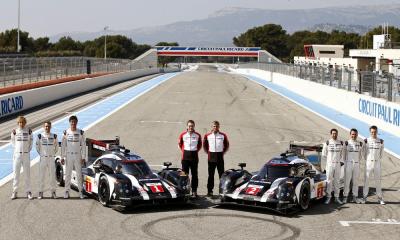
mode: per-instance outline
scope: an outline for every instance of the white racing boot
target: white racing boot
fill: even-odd
[[[327,205],[330,204],[331,200],[331,197],[327,197],[324,203],[325,204]]]
[[[335,203],[342,205],[343,203],[340,199],[339,197],[335,197]]]
[[[17,199],[17,192],[13,192],[11,196],[12,201],[13,200]]]
[[[29,200],[33,200],[33,197],[31,192],[29,192],[27,193],[27,197]]]

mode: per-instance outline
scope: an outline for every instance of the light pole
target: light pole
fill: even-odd
[[[19,54],[20,50],[20,0],[18,0],[18,22],[17,37],[17,51]]]
[[[109,27],[107,26],[104,27],[105,36],[104,51],[104,58],[106,61],[107,57],[107,39],[106,41],[107,37],[107,31]]]

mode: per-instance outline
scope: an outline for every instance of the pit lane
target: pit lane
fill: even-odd
[[[397,225],[354,225],[344,228],[338,221],[370,221],[374,219],[400,219],[399,198],[399,160],[385,154],[383,165],[383,188],[387,205],[383,207],[375,203],[376,197],[370,197],[371,203],[363,205],[349,204],[341,206],[333,204],[326,206],[318,202],[313,203],[309,210],[288,216],[279,215],[271,211],[238,207],[216,207],[211,199],[203,198],[186,206],[160,206],[135,209],[122,213],[103,207],[93,199],[80,200],[76,198],[68,200],[60,199],[56,200],[46,199],[29,201],[25,199],[10,200],[11,185],[7,184],[0,188],[0,239],[182,239],[222,239],[226,238],[239,239],[319,239],[396,239],[400,232]],[[216,119],[221,122],[221,130],[227,133],[232,146],[226,157],[226,168],[236,167],[238,162],[247,162],[249,171],[255,171],[269,158],[286,149],[290,140],[317,142],[324,142],[328,136],[330,128],[335,126],[262,87],[239,76],[216,72],[214,68],[208,67],[195,72],[184,73],[168,81],[132,102],[87,131],[87,136],[93,138],[112,138],[118,135],[124,145],[139,153],[151,164],[157,165],[165,161],[172,161],[174,165],[179,165],[180,152],[177,147],[177,136],[185,127],[186,119],[195,119],[196,128],[202,135],[210,129],[211,121]],[[199,193],[204,195],[206,191],[207,167],[205,154],[201,151],[199,169]],[[32,168],[32,183],[35,196],[37,185],[37,165]],[[344,130],[339,129],[339,138],[344,139],[347,135]],[[57,192],[60,197],[63,189],[59,188]],[[73,196],[78,197],[74,191]]]

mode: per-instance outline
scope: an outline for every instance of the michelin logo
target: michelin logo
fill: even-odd
[[[5,116],[21,110],[23,109],[23,102],[24,104],[23,97],[21,96],[14,96],[16,97],[12,97],[0,100],[0,106],[1,110],[0,112],[0,116]]]

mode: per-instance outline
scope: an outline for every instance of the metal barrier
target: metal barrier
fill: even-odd
[[[153,64],[140,63],[127,59],[107,59],[80,57],[54,57],[32,58],[24,57],[22,58],[0,58],[0,88],[9,86],[60,78],[85,74],[89,71],[92,73],[109,73],[126,71],[147,68]]]
[[[346,90],[360,93],[379,98],[383,98],[389,101],[400,102],[400,78],[396,77],[392,74],[380,75],[378,73],[370,71],[358,71],[351,68],[344,67],[324,66],[286,64],[268,63],[253,62],[251,63],[239,63],[238,68],[254,68],[271,72],[278,73],[303,79]]]

